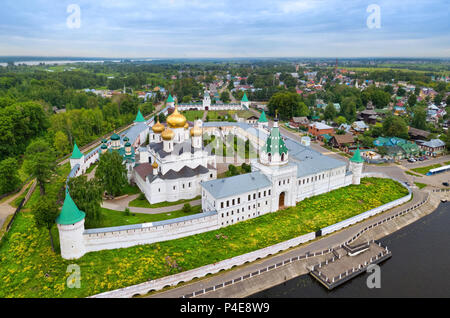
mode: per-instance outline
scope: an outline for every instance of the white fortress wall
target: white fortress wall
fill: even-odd
[[[157,242],[166,241],[214,230],[218,228],[217,213],[213,212],[203,213],[201,215],[189,216],[175,219],[156,222],[109,228],[103,228],[84,230],[83,237],[86,252],[96,251],[108,249],[124,248],[144,244],[149,244]]]
[[[214,274],[222,270],[232,269],[232,267],[242,265],[248,262],[252,262],[299,245],[315,239],[315,233],[312,232],[265,248],[263,248],[252,252],[237,256],[212,264],[207,265],[173,275],[160,278],[136,285],[119,289],[92,296],[94,298],[110,298],[131,297],[139,294],[143,295],[152,290],[160,290],[167,286],[175,286],[181,282],[187,282],[195,278],[205,277],[208,274]]]

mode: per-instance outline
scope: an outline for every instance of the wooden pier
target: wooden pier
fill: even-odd
[[[368,266],[372,264],[377,264],[384,261],[392,256],[391,252],[380,244],[371,241],[366,243],[354,246],[347,245],[334,249],[332,253],[332,257],[310,268],[310,274],[315,278],[323,285],[330,290],[344,283],[362,273],[366,272]]]

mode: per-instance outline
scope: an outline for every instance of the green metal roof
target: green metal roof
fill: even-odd
[[[170,93],[169,96],[167,100],[168,103],[174,102],[174,100],[172,96],[171,95]]]
[[[70,159],[78,159],[82,158],[83,154],[82,153],[79,149],[76,143],[75,142],[73,151],[72,153],[72,157],[71,155]]]
[[[136,117],[136,118],[134,122],[144,122],[146,121],[141,112],[140,111],[139,109]]]
[[[269,136],[267,139],[265,144],[262,149],[264,151],[267,153],[275,154],[277,151],[280,156],[282,153],[286,153],[288,152],[288,148],[287,148],[283,139],[281,135],[278,127],[273,127]]]
[[[111,140],[120,140],[120,136],[118,134],[114,133],[111,137]]]
[[[263,123],[267,123],[268,121],[265,114],[264,109],[258,121],[259,122]]]
[[[353,156],[350,160],[350,161],[358,163],[363,163],[364,161],[361,156],[360,152],[359,147],[358,147]]]
[[[59,224],[66,225],[77,223],[85,218],[85,214],[84,212],[79,210],[75,203],[70,196],[69,192],[67,191],[66,190],[66,195],[64,203],[61,212],[55,221]]]
[[[244,91],[244,94],[241,100],[243,102],[248,102],[248,99],[246,94]]]

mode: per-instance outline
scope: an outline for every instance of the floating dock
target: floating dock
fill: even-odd
[[[310,275],[317,279],[320,283],[330,290],[365,272],[370,264],[377,264],[386,260],[392,256],[392,253],[385,247],[381,246],[381,244],[372,241],[354,246],[347,245],[337,248],[332,251],[332,257],[310,268]]]

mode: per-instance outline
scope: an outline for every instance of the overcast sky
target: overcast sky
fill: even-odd
[[[16,0],[2,0],[0,4],[0,55],[117,57],[310,57],[450,57],[450,45],[449,0],[444,0],[289,0],[285,1],[265,0],[100,0],[36,0],[32,1]],[[381,28],[369,28],[366,23],[370,13],[366,10],[371,3],[380,7]],[[70,28],[66,21],[70,15],[66,10],[70,4],[77,4],[81,11],[79,28]]]

